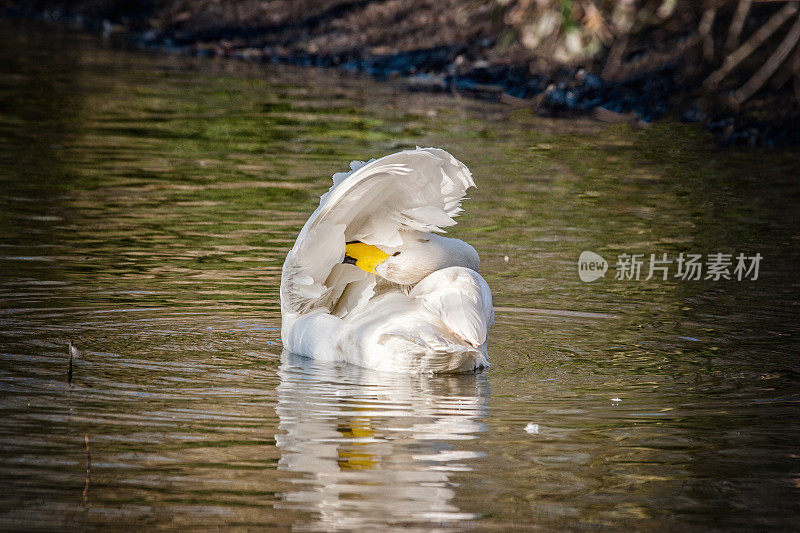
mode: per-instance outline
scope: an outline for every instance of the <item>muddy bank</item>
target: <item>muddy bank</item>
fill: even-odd
[[[395,78],[412,90],[457,92],[479,98],[503,101],[513,106],[529,106],[542,114],[560,116],[591,114],[600,120],[644,125],[665,116],[702,124],[724,145],[775,146],[800,144],[800,111],[791,78],[797,74],[785,65],[746,101],[731,106],[729,95],[748,81],[781,42],[779,31],[765,46],[765,50],[746,58],[740,71],[732,71],[711,90],[706,82],[716,66],[713,54],[721,56],[737,11],[716,9],[708,24],[708,11],[669,17],[661,25],[643,28],[622,38],[608,40],[608,46],[590,54],[580,50],[569,57],[557,35],[532,47],[527,28],[538,28],[547,11],[527,13],[539,26],[525,22],[522,2],[398,0],[319,0],[315,2],[284,0],[218,2],[214,0],[152,0],[141,2],[86,0],[41,0],[25,3],[11,0],[4,3],[5,14],[65,21],[147,48],[205,56],[229,57],[244,60],[339,68],[383,78]],[[781,8],[780,2],[756,3],[740,29],[744,36],[759,31]],[[587,51],[592,43],[584,39]]]

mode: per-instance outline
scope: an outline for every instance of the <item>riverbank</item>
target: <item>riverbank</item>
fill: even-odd
[[[792,58],[745,101],[733,103],[736,88],[749,84],[763,56],[771,58],[770,45],[742,61],[741,72],[732,70],[712,88],[708,81],[715,71],[714,49],[720,57],[729,37],[723,30],[734,23],[735,12],[715,11],[718,30],[700,20],[668,18],[659,26],[645,27],[627,37],[620,52],[620,39],[609,40],[607,47],[591,55],[567,56],[558,38],[533,47],[521,23],[514,25],[519,3],[391,0],[292,2],[287,0],[219,2],[200,0],[189,4],[172,0],[139,3],[43,0],[31,3],[6,1],[5,14],[63,21],[145,48],[196,55],[336,68],[384,79],[392,78],[414,91],[454,92],[531,108],[540,114],[552,116],[592,115],[599,120],[643,125],[663,117],[697,123],[711,131],[721,145],[776,146],[800,144],[800,110],[793,86]],[[779,5],[758,5],[749,12],[740,32],[744,35],[758,30],[780,13]]]

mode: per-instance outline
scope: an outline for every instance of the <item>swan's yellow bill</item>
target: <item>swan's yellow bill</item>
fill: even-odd
[[[371,273],[376,274],[376,267],[385,261],[390,256],[375,246],[359,242],[346,243],[346,252],[344,262],[355,265],[361,269]]]

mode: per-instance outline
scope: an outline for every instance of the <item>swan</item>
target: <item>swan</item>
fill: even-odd
[[[282,343],[285,351],[323,361],[350,363],[373,370],[409,373],[468,372],[488,366],[487,336],[494,319],[491,290],[478,272],[480,258],[474,248],[464,241],[439,235],[445,227],[454,225],[467,189],[475,184],[467,167],[443,149],[418,147],[366,162],[353,161],[348,172],[333,174],[333,185],[320,199],[320,203],[301,230],[283,265],[280,291]]]

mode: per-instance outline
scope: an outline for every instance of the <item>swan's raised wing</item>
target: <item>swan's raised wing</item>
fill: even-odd
[[[389,249],[403,243],[399,231],[441,232],[444,227],[456,224],[453,218],[461,212],[460,204],[468,188],[475,185],[468,168],[444,150],[433,148],[417,149],[397,153],[365,163],[355,162],[351,164],[351,172],[334,174],[334,185],[321,197],[320,205],[306,222],[284,264],[281,289],[281,302],[283,312],[302,313],[321,305],[332,309],[344,291],[349,300],[357,302],[370,298],[375,282],[374,275],[350,267],[343,273],[341,268],[333,270],[344,258],[346,242],[355,240]],[[359,287],[359,295],[347,294],[347,285],[355,281],[352,287]]]
[[[467,189],[474,184],[468,168],[444,150],[432,148],[416,149],[390,155],[362,165],[356,164],[351,172],[334,175],[334,185],[321,199],[320,206],[310,218],[305,227],[310,229],[321,224],[346,224],[346,240],[359,240],[368,244],[390,247],[402,244],[400,230],[430,232],[455,224],[453,218],[461,212],[460,205]]]

